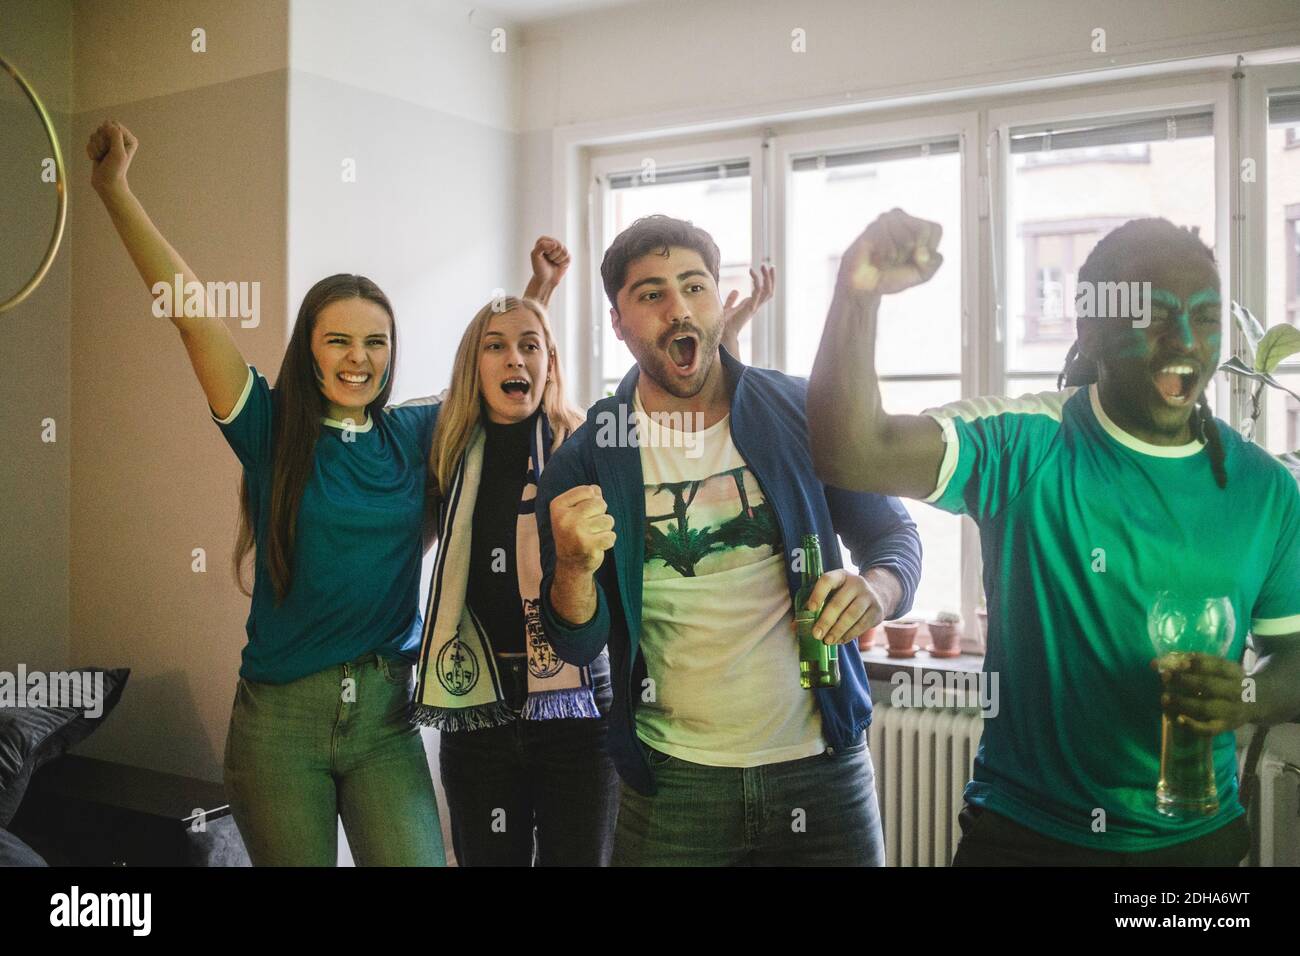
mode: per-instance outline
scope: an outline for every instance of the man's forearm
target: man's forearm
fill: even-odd
[[[863,577],[871,586],[880,600],[881,611],[886,620],[895,619],[906,592],[903,583],[892,569],[878,566],[869,568],[863,573]]]
[[[580,627],[590,622],[596,614],[598,605],[595,581],[591,573],[581,569],[569,569],[558,565],[551,586],[550,597],[552,609],[565,622],[574,627]]]
[[[813,459],[818,472],[827,483],[850,487],[854,476],[861,476],[870,466],[872,449],[884,423],[875,360],[876,327],[880,300],[878,295],[845,291],[837,288],[828,312],[826,324],[809,382],[806,407]]]

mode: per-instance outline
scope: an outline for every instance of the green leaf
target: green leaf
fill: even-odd
[[[1288,357],[1300,352],[1300,328],[1286,324],[1271,327],[1260,340],[1255,359],[1255,369],[1269,375]]]
[[[1264,335],[1264,328],[1257,318],[1245,307],[1234,301],[1231,305],[1231,312],[1247,344],[1249,355],[1252,360],[1257,353],[1260,341]]]

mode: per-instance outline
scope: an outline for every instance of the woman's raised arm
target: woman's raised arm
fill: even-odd
[[[93,133],[87,145],[87,154],[94,164],[91,183],[104,204],[123,243],[150,292],[158,282],[172,288],[180,275],[182,288],[199,281],[187,264],[161,234],[127,184],[126,174],[139,141],[121,124],[106,121]],[[204,317],[184,315],[184,296],[173,296],[170,319],[179,331],[196,376],[214,413],[224,419],[234,408],[246,384],[249,375],[247,365],[224,321],[211,317],[213,309],[205,294]]]

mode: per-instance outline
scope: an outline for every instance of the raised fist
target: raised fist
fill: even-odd
[[[939,224],[910,216],[896,207],[881,215],[849,246],[841,260],[838,283],[846,291],[869,292],[881,295],[896,293],[925,282],[937,271],[944,258],[936,251],[943,230]]]
[[[92,175],[92,186],[98,191],[126,184],[126,174],[138,145],[138,140],[129,130],[115,121],[105,120],[92,135],[87,144],[87,154],[94,164]]]
[[[560,281],[570,264],[570,254],[564,245],[557,239],[547,236],[541,236],[537,240],[530,254],[534,279],[545,287],[554,288]]]

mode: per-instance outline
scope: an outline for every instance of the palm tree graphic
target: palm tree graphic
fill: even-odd
[[[673,508],[670,514],[647,516],[645,551],[646,564],[657,558],[686,578],[695,576],[698,563],[710,554],[738,547],[760,547],[773,544],[775,534],[775,521],[770,507],[765,501],[756,506],[751,503],[744,485],[745,466],[739,466],[708,479],[730,477],[735,483],[740,503],[739,513],[716,527],[708,526],[698,529],[690,527],[689,510],[704,482],[700,480],[662,483],[655,486],[655,493],[667,492],[673,496]],[[666,524],[666,530],[659,529],[659,524]]]

